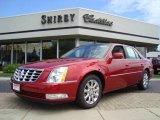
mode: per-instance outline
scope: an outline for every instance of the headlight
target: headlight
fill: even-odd
[[[50,74],[47,80],[47,83],[61,83],[65,81],[65,78],[67,73],[68,67],[60,67],[53,69]]]

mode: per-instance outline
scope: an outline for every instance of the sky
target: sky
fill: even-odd
[[[31,13],[47,11],[60,9],[71,8],[80,7],[92,9],[118,15],[129,18],[134,19],[141,21],[152,23],[158,25],[160,25],[160,0],[0,0],[0,17],[12,16]]]
[[[0,0],[0,18],[4,17],[11,16],[26,14],[39,12],[55,10],[69,8],[74,8],[79,7],[91,9],[100,11],[129,18],[145,22],[154,24],[160,26],[160,0]],[[159,51],[160,49],[160,45],[158,49]]]

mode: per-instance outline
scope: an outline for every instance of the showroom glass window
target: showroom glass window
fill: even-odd
[[[137,50],[145,57],[146,57],[146,54],[147,48],[143,47],[136,47]]]
[[[81,39],[79,42],[79,45],[82,45],[93,44],[95,43],[95,41],[85,40]]]
[[[41,48],[40,42],[33,43],[29,42],[27,44],[27,62],[31,62],[38,61],[40,60],[40,56]]]
[[[75,40],[73,39],[60,39],[59,42],[59,56],[61,56],[67,52],[75,47]]]
[[[11,47],[12,49],[11,44],[6,44],[4,45],[0,45],[0,64],[4,65],[5,64],[10,64],[11,62]]]
[[[42,58],[43,60],[48,59],[57,58],[57,40],[52,40],[48,41],[43,41],[42,46]]]
[[[24,64],[25,62],[25,44],[21,44],[17,43],[19,44],[14,43],[13,48],[13,63],[16,64]]]
[[[111,42],[101,41],[96,41],[96,43],[105,44],[107,44]]]

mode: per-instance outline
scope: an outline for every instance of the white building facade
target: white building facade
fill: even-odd
[[[151,51],[155,49],[159,43],[159,30],[158,26],[121,17],[112,15],[109,14],[81,8],[76,8],[74,9],[70,9],[53,11],[40,13],[17,16],[12,17],[0,18],[0,65],[9,64],[23,64],[36,61],[54,58],[58,58],[66,52],[71,49],[77,46],[85,44],[106,43],[119,43],[131,45],[136,47],[142,52]]]

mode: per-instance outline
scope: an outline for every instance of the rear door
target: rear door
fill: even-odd
[[[126,81],[128,86],[133,85],[139,82],[142,76],[143,72],[144,65],[143,61],[133,47],[127,46],[125,46],[126,58],[126,59],[128,62],[128,72],[127,79]]]

